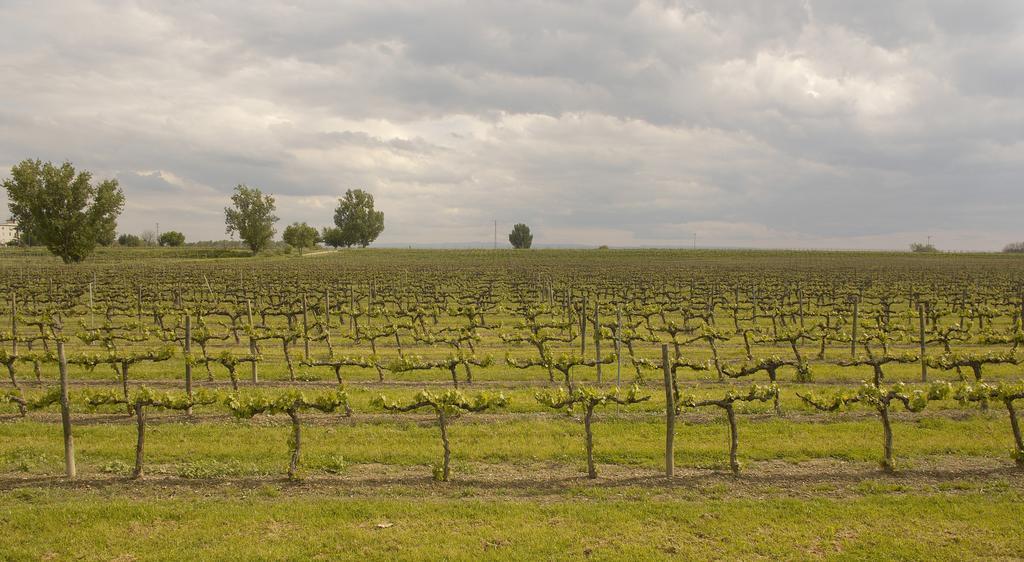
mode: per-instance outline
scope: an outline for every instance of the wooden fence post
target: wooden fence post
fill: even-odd
[[[616,363],[616,386],[621,386],[621,370],[622,366],[621,349],[621,331],[622,327],[621,314],[621,310],[618,306],[616,309],[616,326],[615,341]]]
[[[255,341],[254,326],[253,315],[252,311],[251,300],[247,299],[247,308],[249,327],[250,332],[249,339],[249,343],[250,355],[252,355],[254,359],[251,364],[251,370],[252,382],[255,384],[259,382],[257,361],[254,360],[257,353],[257,349]]]
[[[666,399],[666,436],[665,469],[667,477],[672,477],[674,473],[674,440],[675,414],[675,404],[671,371],[672,370],[669,357],[668,344],[662,344],[662,356],[664,375],[664,384]]]
[[[185,319],[185,341],[184,345],[185,361],[185,387],[187,396],[191,399],[193,395],[192,386],[191,342],[192,338],[191,323],[190,313],[186,312]],[[186,411],[186,415],[192,415],[191,405]]]
[[[852,304],[853,306],[852,315],[851,348],[851,358],[855,358],[856,354],[856,349],[858,330],[858,304],[859,300],[855,297]]]
[[[587,320],[587,304],[586,295],[585,292],[581,299],[579,319],[580,323],[580,357],[582,360],[585,355],[586,334]]]
[[[594,329],[595,351],[596,364],[597,382],[599,385],[602,381],[601,345],[601,333],[599,319],[599,314],[598,299],[595,297],[594,304]]]
[[[305,291],[302,294],[302,318],[303,328],[304,350],[304,357],[306,362],[309,362],[310,349],[309,345],[308,326],[307,300]]]
[[[925,319],[925,310],[923,305],[918,304],[919,318],[920,351],[921,378],[922,382],[927,382],[926,346]]]
[[[68,366],[65,354],[63,338],[58,333],[56,343],[59,366],[60,382],[60,397],[61,415],[64,443],[66,474],[69,479],[75,479],[77,475],[70,412],[68,389]]]

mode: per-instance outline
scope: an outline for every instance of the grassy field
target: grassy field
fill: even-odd
[[[738,404],[740,476],[731,475],[728,460],[729,427],[720,408],[686,409],[676,422],[676,476],[664,477],[665,399],[659,370],[644,370],[646,403],[598,408],[593,426],[598,479],[587,479],[582,413],[549,410],[533,397],[551,387],[545,368],[515,369],[504,363],[504,356],[529,357],[530,346],[506,344],[500,336],[519,321],[510,306],[490,311],[475,352],[493,356],[495,365],[476,369],[465,393],[502,393],[510,402],[500,409],[462,415],[449,426],[453,476],[447,484],[431,478],[443,452],[436,417],[424,413],[390,414],[372,404],[377,395],[409,401],[420,389],[446,390],[452,383],[446,369],[386,373],[382,383],[374,369],[347,367],[342,372],[353,415],[304,414],[301,480],[287,480],[290,426],[285,414],[237,420],[221,405],[199,406],[191,416],[152,409],[148,415],[144,479],[130,480],[137,427],[121,406],[87,407],[85,393],[121,385],[109,366],[70,369],[78,480],[64,480],[60,416],[56,405],[20,417],[13,403],[0,406],[0,560],[75,559],[98,560],[233,559],[239,560],[700,559],[1014,559],[1024,551],[1024,472],[1011,459],[1012,439],[1006,410],[997,402],[984,409],[948,399],[930,403],[922,413],[893,410],[896,473],[881,471],[882,427],[875,409],[856,405],[837,413],[817,413],[796,395],[810,391],[826,396],[850,390],[871,376],[871,367],[842,367],[835,360],[849,356],[849,343],[831,342],[823,361],[814,342],[800,344],[814,374],[810,381],[797,382],[794,368],[780,370],[780,416],[769,403]],[[46,295],[55,279],[137,279],[220,287],[273,283],[315,283],[318,278],[384,273],[406,285],[460,271],[459,287],[492,270],[545,272],[570,264],[572,276],[588,272],[627,280],[646,270],[736,280],[763,273],[785,279],[815,278],[825,292],[832,278],[841,286],[867,271],[897,295],[916,283],[953,302],[964,282],[999,310],[986,329],[994,334],[1013,330],[1016,303],[1001,296],[1024,274],[1024,261],[1004,255],[920,256],[881,253],[677,251],[560,251],[514,252],[386,250],[244,259],[222,250],[109,250],[81,268],[67,268],[25,249],[0,251],[0,268],[11,287]],[[296,388],[314,396],[336,386],[331,369],[302,366],[302,341],[290,347],[297,377],[292,382],[281,345],[264,341],[258,391],[248,381],[248,366],[241,368],[242,392],[276,396]],[[166,361],[132,366],[131,385],[174,391],[184,388],[181,354]],[[702,399],[720,396],[732,386],[768,382],[764,373],[738,381],[718,381],[711,372],[679,370],[683,391]],[[55,386],[56,366],[43,362],[38,380],[29,364],[19,365],[18,375],[29,397]],[[96,296],[128,303],[117,320],[132,319],[134,299],[127,283],[98,289]],[[67,332],[82,335],[102,321],[80,306],[64,320]],[[195,369],[196,386],[229,392],[225,370],[214,364],[210,383],[202,366]],[[367,343],[342,337],[349,325],[338,325],[335,344],[338,354],[366,354]],[[986,381],[1021,381],[1021,366],[986,365]],[[919,364],[887,365],[886,382],[919,380]],[[718,349],[721,361],[740,364],[745,356],[743,341],[733,336]],[[244,334],[211,343],[209,353],[241,353],[247,346]],[[447,349],[405,341],[406,353],[428,358],[444,357]],[[956,343],[957,349],[978,353],[1002,352],[1007,346],[973,340]],[[754,356],[790,355],[788,343],[756,342]],[[661,343],[637,342],[636,356],[657,361]],[[698,343],[682,347],[686,357],[710,361],[710,349]],[[574,381],[597,386],[595,367],[578,367]],[[388,337],[380,341],[380,356],[397,357],[397,343]],[[95,352],[94,346],[73,336],[68,353]],[[151,349],[158,341],[119,343],[124,351]],[[956,371],[931,369],[931,379],[957,380]],[[616,377],[615,363],[603,366],[602,389]],[[768,333],[773,319],[760,317],[748,325]],[[443,317],[432,329],[459,326],[458,317]],[[916,349],[906,338],[891,345],[900,354]],[[628,385],[636,373],[627,361],[619,377]],[[214,330],[228,337],[231,323],[218,318]],[[324,342],[313,343],[311,357],[327,356]],[[577,343],[555,343],[554,350],[569,353]],[[270,316],[269,327],[285,328],[284,318]],[[898,304],[891,313],[906,316],[910,307]],[[721,311],[720,325],[730,326],[730,316]]]

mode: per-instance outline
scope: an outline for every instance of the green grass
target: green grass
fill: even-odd
[[[1018,493],[969,493],[953,496],[929,495],[871,495],[850,499],[717,499],[692,501],[669,499],[622,500],[609,497],[586,501],[563,497],[534,500],[515,499],[494,501],[456,498],[386,497],[371,500],[282,493],[275,488],[202,490],[155,494],[142,490],[61,490],[30,488],[0,493],[0,514],[5,532],[0,534],[0,559],[162,560],[180,558],[219,560],[376,560],[583,559],[616,560],[682,559],[805,559],[809,558],[942,560],[1017,557],[1024,549],[1024,506]]]
[[[288,457],[286,416],[247,422],[149,423],[147,434],[146,461],[174,475],[205,462],[215,473],[221,467],[222,476],[261,476],[282,474]],[[347,463],[379,463],[404,466],[433,464],[440,461],[441,447],[436,423],[426,416],[387,416],[382,421],[304,427],[305,467],[312,472],[327,472],[340,456]],[[505,463],[524,465],[540,462],[579,463],[584,459],[582,423],[564,416],[476,421],[470,414],[450,427],[455,468],[468,461],[501,465]],[[745,461],[780,460],[793,463],[814,459],[835,459],[872,462],[881,457],[882,427],[874,418],[855,420],[836,419],[832,424],[769,418],[740,421],[740,456]],[[1008,454],[1012,443],[1008,422],[1001,416],[980,414],[961,420],[936,418],[894,423],[896,457],[902,463],[912,465],[918,460],[941,456],[986,457],[1012,463]],[[599,417],[594,425],[596,461],[603,464],[617,464],[657,471],[663,465],[664,424],[661,418],[617,419],[614,413]],[[57,474],[63,469],[60,424],[20,421],[0,424],[0,472],[22,472],[30,474]],[[135,425],[123,417],[124,422],[80,425],[74,429],[78,462],[82,471],[96,473],[117,462],[126,465],[134,461]],[[707,423],[683,423],[676,427],[676,465],[704,468],[726,467],[728,428],[717,416]]]

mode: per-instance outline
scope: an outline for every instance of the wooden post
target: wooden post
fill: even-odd
[[[249,327],[250,330],[249,343],[250,354],[255,358],[257,351],[255,340],[253,315],[252,311],[251,300],[247,300],[247,308]],[[251,364],[251,370],[252,382],[256,385],[259,381],[257,361],[253,360]]]
[[[308,326],[307,299],[304,291],[302,294],[302,318],[303,328],[304,350],[304,357],[306,362],[309,362],[310,349],[308,331],[309,331]]]
[[[853,302],[852,319],[853,321],[851,335],[851,356],[852,358],[856,356],[856,347],[858,331],[858,305],[859,299],[854,298]]]
[[[90,328],[94,327],[93,309],[94,307],[94,282],[89,282],[89,321]]]
[[[601,333],[599,319],[599,314],[598,299],[595,298],[594,303],[594,335],[597,381],[599,385],[602,381],[601,345]]]
[[[662,356],[664,375],[664,384],[666,399],[666,440],[665,465],[666,477],[672,477],[674,473],[674,440],[675,414],[675,404],[671,371],[671,365],[669,357],[668,344],[662,344]]]
[[[622,366],[621,341],[621,331],[622,327],[621,314],[621,310],[618,306],[616,309],[616,332],[615,337],[616,367],[616,386],[621,386],[621,370]]]
[[[185,319],[185,341],[184,345],[185,361],[185,386],[187,396],[191,399],[193,395],[192,386],[191,344],[192,335],[191,330],[191,319],[190,314],[186,312]],[[187,415],[192,415],[192,409],[190,406],[186,411]]]
[[[585,355],[586,334],[587,320],[587,303],[585,294],[581,297],[580,315],[579,313],[580,327],[580,358],[582,359]]]
[[[61,416],[64,441],[66,474],[69,479],[75,479],[77,474],[75,462],[74,446],[71,423],[68,390],[68,369],[63,340],[58,333],[56,344],[59,364],[60,384],[60,396]]]
[[[918,304],[919,318],[920,351],[921,378],[922,382],[927,382],[926,346],[925,319],[925,310],[923,305]]]
[[[18,333],[17,312],[17,302],[16,293],[12,292],[11,299],[11,321],[12,343],[12,355],[17,357],[18,350],[17,331]]]
[[[330,313],[330,293],[329,289],[325,289],[324,299],[325,329],[329,330],[331,318]]]

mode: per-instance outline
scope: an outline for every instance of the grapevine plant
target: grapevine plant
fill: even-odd
[[[884,441],[882,466],[885,471],[892,472],[896,469],[893,453],[893,436],[890,418],[890,409],[894,402],[902,404],[907,411],[914,413],[923,411],[930,400],[942,399],[949,395],[951,388],[948,383],[934,383],[926,390],[910,390],[905,384],[897,382],[888,389],[865,382],[856,393],[842,392],[829,399],[823,399],[812,394],[796,393],[805,403],[818,410],[836,412],[858,402],[874,407],[878,411],[883,427],[883,435]]]
[[[592,421],[594,411],[596,407],[612,404],[628,405],[650,400],[650,395],[640,395],[640,388],[635,383],[623,397],[618,388],[608,392],[603,392],[597,389],[588,387],[578,387],[568,390],[561,388],[554,390],[538,392],[534,397],[538,402],[553,409],[565,409],[571,411],[578,405],[582,406],[584,423],[588,478],[595,479],[597,475],[593,454],[593,444]]]
[[[755,384],[751,385],[745,393],[732,388],[720,399],[714,399],[698,400],[692,395],[684,397],[676,404],[676,415],[680,413],[681,407],[696,408],[712,406],[723,409],[726,413],[730,429],[730,467],[734,475],[739,475],[741,468],[738,458],[738,430],[735,411],[735,402],[750,402],[757,401],[764,402],[774,399],[777,405],[779,392],[778,387],[773,383],[767,386],[762,386]]]
[[[210,393],[202,390],[191,395],[180,393],[159,392],[143,386],[127,397],[113,390],[86,394],[86,403],[93,408],[114,404],[128,406],[133,412],[136,418],[137,428],[137,437],[135,453],[135,464],[131,476],[132,480],[143,477],[144,465],[144,453],[146,422],[146,408],[151,407],[160,409],[180,411],[190,411],[194,406],[214,404],[221,399],[216,393]]]
[[[230,394],[225,398],[224,403],[236,417],[248,419],[260,414],[288,414],[292,425],[292,431],[288,441],[290,456],[288,475],[289,480],[298,480],[302,449],[301,412],[315,410],[324,413],[332,413],[342,409],[347,417],[352,414],[347,393],[340,389],[332,392],[320,394],[311,397],[302,392],[291,390],[275,397],[269,397],[262,393],[243,394],[239,393]]]
[[[425,390],[417,393],[410,402],[402,404],[389,400],[384,394],[377,396],[371,404],[390,412],[408,412],[425,408],[433,410],[437,417],[443,448],[443,463],[440,467],[434,466],[433,473],[434,480],[448,482],[450,474],[450,445],[447,431],[449,422],[467,412],[481,412],[488,409],[506,406],[509,400],[502,394],[479,393],[473,399],[469,399],[460,390],[451,390],[438,394]]]

